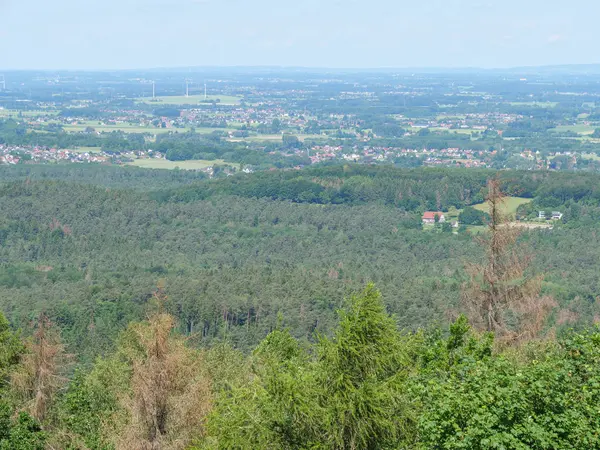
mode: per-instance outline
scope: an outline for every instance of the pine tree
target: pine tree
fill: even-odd
[[[410,410],[403,396],[403,383],[408,372],[408,364],[394,320],[386,312],[379,292],[371,283],[361,294],[353,297],[348,309],[342,312],[340,323],[332,339],[323,339],[319,345],[318,383],[321,388],[320,401],[326,412],[326,428],[320,432],[326,437],[327,449],[369,449],[395,447],[402,441],[410,438]]]

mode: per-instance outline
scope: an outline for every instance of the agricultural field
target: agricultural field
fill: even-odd
[[[515,197],[505,197],[502,208],[502,213],[506,215],[514,216],[516,214],[518,207],[524,204],[529,203],[533,200],[529,198]],[[474,208],[487,213],[489,209],[488,204],[484,202],[473,206]]]
[[[59,112],[55,110],[20,110],[4,109],[0,109],[0,118],[15,118],[22,117],[33,118],[43,116],[56,116]]]
[[[188,96],[157,96],[154,100],[150,97],[139,98],[138,101],[145,103],[159,106],[162,105],[197,105],[202,104],[205,99],[204,95],[192,95]],[[241,103],[242,98],[233,96],[221,95],[208,95],[206,100],[213,101],[220,100],[219,104],[226,105],[237,105]]]
[[[168,169],[170,170],[178,168],[182,170],[200,170],[218,164],[225,164],[225,161],[221,160],[211,160],[213,161],[204,160],[169,161],[165,159],[147,158],[149,159],[138,159],[126,164],[138,167],[152,169]]]
[[[233,138],[228,140],[235,142],[240,142],[245,140],[250,141],[282,141],[282,134],[259,134],[261,135],[250,136],[246,138]],[[326,137],[321,135],[315,135],[297,134],[296,137],[302,142],[308,139],[322,139]]]
[[[127,133],[138,133],[161,134],[172,132],[178,132],[183,133],[189,131],[189,128],[168,128],[148,127],[132,125],[125,123],[113,125],[105,124],[98,124],[98,122],[90,121],[87,122],[79,123],[75,125],[64,125],[63,128],[66,132],[83,132],[87,127],[91,127],[98,132],[104,132],[121,131]],[[201,132],[199,128],[197,132]]]
[[[526,106],[542,108],[553,108],[557,106],[559,102],[537,102],[533,101],[535,102],[510,102],[508,103],[512,106]]]
[[[585,153],[581,155],[583,159],[593,160],[596,161],[600,161],[600,156],[596,155],[598,154],[589,153]]]
[[[463,134],[472,135],[473,133],[482,131],[484,130],[476,130],[472,128],[465,128],[451,129],[440,127],[433,127],[429,129],[432,131],[446,131],[452,134]],[[418,132],[419,128],[411,128],[411,132]]]
[[[595,129],[593,126],[582,124],[575,125],[560,125],[548,131],[563,132],[573,132],[582,135],[590,135],[594,133]]]
[[[100,153],[101,151],[101,147],[75,147],[77,148],[73,148],[67,149],[70,151],[74,153]]]

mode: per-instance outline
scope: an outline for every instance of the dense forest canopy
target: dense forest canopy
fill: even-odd
[[[598,334],[591,329],[600,316],[597,264],[600,209],[599,176],[594,174],[447,169],[412,169],[348,164],[296,170],[267,171],[212,180],[193,172],[76,165],[1,167],[0,204],[0,368],[2,400],[0,404],[0,448],[15,448],[17,441],[28,442],[24,448],[143,448],[149,444],[172,448],[598,448]],[[543,339],[508,347],[499,329],[487,334],[463,316],[465,287],[473,282],[473,267],[484,267],[489,258],[481,225],[496,217],[480,211],[494,176],[504,194],[521,200],[514,217],[536,217],[539,210],[561,211],[552,227],[523,229],[515,243],[526,257],[521,275],[536,283],[535,296],[552,299],[552,308],[538,331]],[[420,217],[428,210],[481,221],[454,229],[439,223],[426,228]],[[36,378],[38,373],[56,373],[52,383]],[[168,373],[169,382],[161,385],[153,373]],[[158,417],[168,417],[155,429],[148,426]],[[507,313],[506,324],[516,319]]]

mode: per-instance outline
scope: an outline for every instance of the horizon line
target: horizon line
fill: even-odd
[[[126,72],[146,71],[213,70],[217,69],[224,70],[239,69],[266,70],[300,70],[360,72],[377,71],[383,71],[422,72],[427,71],[450,72],[465,71],[496,72],[519,71],[529,70],[576,69],[592,68],[600,70],[600,62],[597,63],[553,64],[522,66],[492,67],[488,68],[477,66],[414,66],[400,67],[396,66],[352,67],[307,66],[299,65],[206,65],[164,66],[129,68],[56,68],[52,69],[46,68],[0,68],[0,72],[8,73],[13,72]]]

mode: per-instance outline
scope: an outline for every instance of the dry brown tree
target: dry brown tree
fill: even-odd
[[[494,332],[500,343],[514,343],[534,339],[542,333],[548,314],[557,305],[552,298],[541,294],[542,275],[532,277],[527,273],[531,260],[531,255],[524,251],[517,241],[522,229],[512,222],[512,218],[502,213],[505,200],[498,177],[488,180],[487,200],[489,211],[488,231],[477,238],[485,251],[485,261],[480,264],[467,263],[467,271],[469,278],[463,289],[462,302],[473,325],[483,331]]]
[[[132,370],[131,392],[122,400],[129,417],[128,423],[117,439],[117,449],[153,450],[180,449],[186,448],[195,439],[202,435],[205,417],[212,408],[211,384],[205,369],[202,353],[187,347],[184,338],[173,334],[175,323],[173,317],[163,312],[161,307],[160,311],[150,317],[147,322],[131,326],[130,330],[137,356],[132,361]],[[155,297],[160,304],[166,299],[160,288]]]
[[[50,406],[56,393],[65,383],[66,379],[61,376],[69,360],[69,355],[65,354],[65,349],[61,342],[60,335],[45,313],[41,313],[38,318],[32,339],[26,343],[27,351],[22,358],[21,363],[12,375],[11,380],[12,387],[17,396],[19,402],[23,405],[23,409],[39,421],[43,422],[47,415]]]

